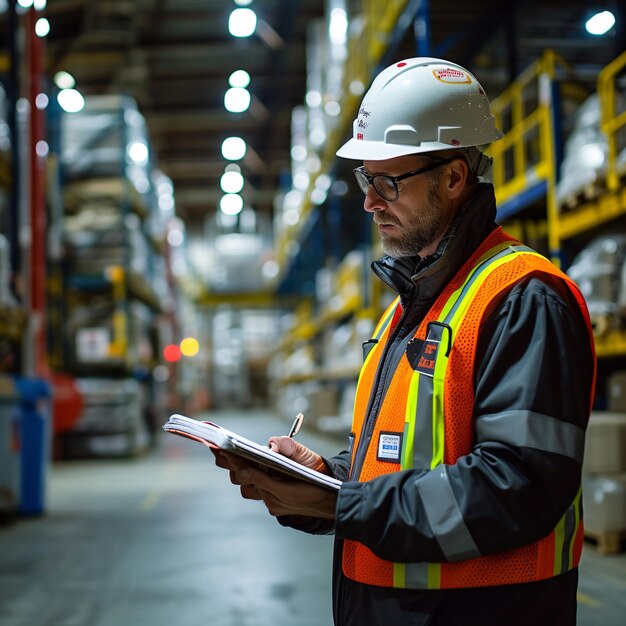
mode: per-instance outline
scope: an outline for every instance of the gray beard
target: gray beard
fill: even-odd
[[[415,216],[406,229],[399,237],[393,238],[381,232],[381,241],[383,252],[388,255],[395,258],[406,256],[416,256],[439,236],[443,235],[441,231],[445,220],[445,215],[443,209],[443,204],[436,195],[433,189],[429,189],[427,200],[427,215]]]

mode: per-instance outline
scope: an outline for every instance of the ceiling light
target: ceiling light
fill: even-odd
[[[307,150],[305,146],[301,145],[294,145],[291,149],[291,156],[294,161],[305,161],[307,154]]]
[[[61,89],[71,89],[75,87],[75,80],[73,76],[69,73],[65,71],[58,71],[54,76],[53,80],[57,87]]]
[[[34,0],[34,1],[33,5],[35,10],[39,11],[43,11],[46,8],[47,0]]]
[[[331,177],[326,174],[320,174],[315,181],[315,187],[327,191],[330,189],[332,182]]]
[[[174,193],[173,185],[170,179],[163,178],[157,185],[157,189],[158,193],[164,195],[164,196],[171,195]]]
[[[309,175],[305,172],[300,171],[295,173],[293,177],[293,187],[298,190],[303,190],[307,188],[309,184],[310,179]]]
[[[226,171],[222,176],[220,180],[220,186],[222,190],[226,193],[239,193],[242,189],[244,185],[244,179],[241,173],[234,171]]]
[[[591,17],[585,24],[586,30],[593,35],[603,35],[611,29],[615,23],[615,16],[609,11],[602,11]]]
[[[242,197],[238,194],[232,193],[227,193],[221,198],[220,203],[220,209],[224,214],[229,215],[238,215],[242,211],[243,207],[243,201]]]
[[[228,160],[236,161],[241,159],[245,156],[247,148],[245,141],[239,137],[229,137],[223,141],[221,149],[223,157]]]
[[[180,229],[176,227],[172,227],[167,234],[167,238],[168,244],[172,247],[178,247],[183,245],[184,241],[184,233]]]
[[[311,108],[316,108],[322,105],[322,96],[320,92],[316,90],[311,90],[306,93],[305,100],[307,105]]]
[[[337,101],[331,100],[324,105],[324,110],[326,114],[332,117],[335,117],[339,115],[341,111],[341,105]]]
[[[320,205],[326,201],[327,197],[327,192],[318,188],[316,188],[311,191],[310,197],[313,204]]]
[[[285,194],[284,205],[286,208],[290,208],[298,210],[302,204],[303,196],[302,192],[295,189],[291,189],[290,191]]]
[[[46,109],[48,105],[49,101],[48,95],[44,93],[40,93],[36,96],[35,103],[37,109],[42,110]]]
[[[158,199],[158,205],[161,212],[165,214],[169,214],[174,208],[175,204],[174,199],[172,195],[160,195]]]
[[[233,87],[246,88],[250,83],[250,76],[248,72],[244,70],[240,69],[233,72],[230,76],[228,81],[230,86]]]
[[[85,102],[83,97],[80,92],[74,89],[62,89],[57,96],[58,103],[65,112],[72,113],[81,111],[84,107]]]
[[[50,25],[49,21],[45,18],[39,18],[35,24],[35,31],[36,35],[40,37],[44,37],[48,35],[50,31]]]
[[[21,7],[26,8],[30,8],[33,4],[33,0],[17,0],[17,4]]]
[[[35,151],[38,156],[43,157],[47,156],[49,152],[49,144],[45,141],[42,140],[37,142],[35,147]]]
[[[298,211],[294,209],[287,209],[282,216],[283,223],[288,226],[294,226],[298,223],[300,219],[300,215]]]
[[[334,8],[331,12],[329,27],[329,35],[331,43],[341,45],[346,43],[348,26],[348,21],[346,11],[341,8]]]
[[[235,4],[241,6],[249,6],[252,2],[254,0],[234,0]]]
[[[232,87],[225,92],[224,103],[226,109],[231,112],[238,113],[246,111],[250,104],[250,94],[246,89],[238,87]]]
[[[149,158],[149,152],[148,147],[145,142],[137,141],[131,144],[128,149],[128,155],[131,160],[138,165],[147,165]]]
[[[228,26],[230,34],[236,37],[249,37],[255,32],[257,20],[255,12],[251,9],[245,8],[240,8],[232,11],[229,18]]]
[[[349,89],[351,94],[358,96],[363,94],[365,90],[365,85],[360,79],[356,79],[350,82]]]

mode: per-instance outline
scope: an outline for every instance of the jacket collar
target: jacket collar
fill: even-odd
[[[413,298],[423,302],[434,299],[495,226],[496,207],[493,186],[489,183],[480,183],[472,197],[460,211],[450,228],[440,243],[435,253],[426,257],[415,256],[395,258],[387,255],[371,264],[373,271],[381,280],[399,294],[403,303]]]

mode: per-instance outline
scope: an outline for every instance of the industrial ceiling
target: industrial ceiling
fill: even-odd
[[[59,70],[69,71],[76,79],[76,87],[84,94],[126,93],[134,97],[147,121],[153,150],[159,166],[174,182],[177,210],[191,230],[200,230],[207,215],[215,213],[221,194],[219,180],[226,163],[220,151],[223,138],[235,134],[246,138],[249,148],[241,167],[246,178],[245,201],[259,212],[271,214],[276,190],[290,170],[290,129],[292,108],[304,102],[306,87],[306,43],[309,24],[325,16],[325,0],[254,0],[251,5],[259,19],[255,35],[246,39],[234,39],[228,32],[228,16],[237,5],[231,0],[48,0],[46,14],[52,28],[47,38],[47,68],[50,75]],[[539,0],[535,1],[463,0],[408,1],[409,12],[426,8],[430,26],[427,39],[420,40],[432,56],[442,56],[463,64],[475,73],[491,97],[495,97],[516,74],[548,48],[553,48],[575,67],[587,87],[592,89],[598,70],[624,49],[623,10],[617,1],[602,4],[618,15],[618,24],[606,38],[594,38],[584,32],[584,20],[597,5],[591,0]],[[243,68],[251,74],[252,106],[244,113],[228,113],[223,106],[230,73]],[[410,20],[401,36],[392,42],[389,60],[416,55],[416,36]],[[348,7],[358,7],[363,3],[348,0]]]

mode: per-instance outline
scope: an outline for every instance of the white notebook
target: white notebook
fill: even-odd
[[[200,421],[178,414],[173,414],[163,426],[165,431],[201,442],[210,447],[216,447],[233,453],[266,467],[283,473],[295,478],[309,482],[335,491],[339,490],[342,482],[335,478],[326,475],[307,467],[273,451],[267,446],[263,446],[211,422]]]

